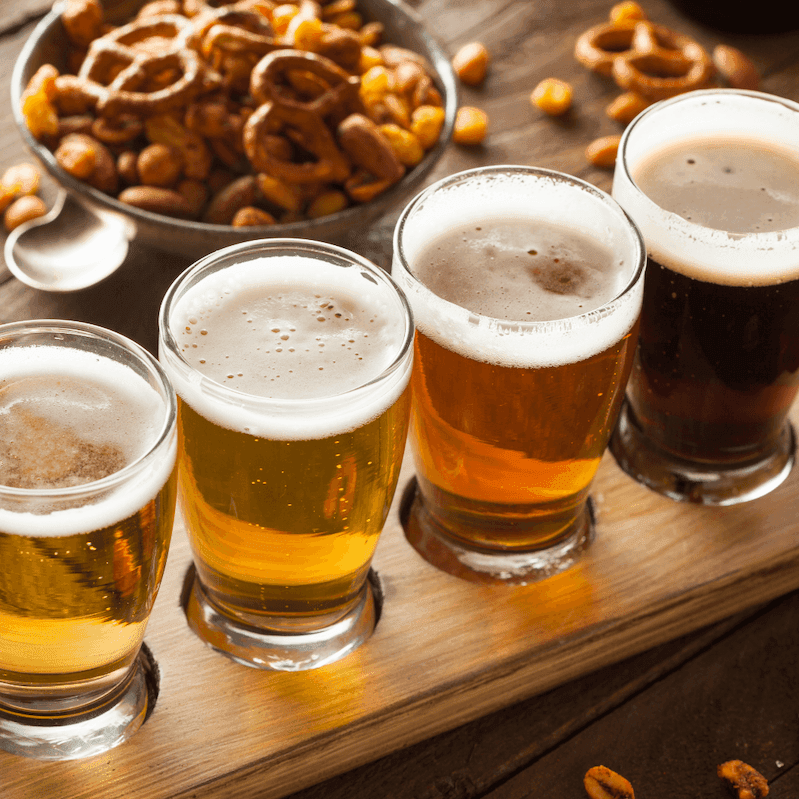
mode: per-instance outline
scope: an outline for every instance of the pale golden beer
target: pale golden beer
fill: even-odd
[[[412,326],[406,302],[385,273],[342,249],[312,242],[274,240],[237,246],[211,256],[185,275],[167,296],[162,314],[161,357],[179,395],[180,464],[179,495],[193,550],[197,577],[195,596],[200,607],[189,606],[189,621],[196,632],[236,659],[267,668],[293,669],[314,667],[349,651],[278,656],[263,641],[261,654],[226,650],[208,627],[246,624],[287,642],[328,628],[361,611],[369,566],[395,491],[405,443],[409,415]],[[207,625],[201,607],[208,607],[217,620]]]
[[[47,759],[90,755],[119,743],[139,727],[148,701],[142,675],[136,676],[144,705],[132,711],[128,727],[120,727],[120,712],[112,698],[133,681],[145,629],[165,567],[175,508],[176,410],[175,397],[156,361],[130,341],[88,325],[47,322],[0,326],[0,747]],[[27,741],[22,733],[27,715],[73,718],[75,740],[71,741],[69,727],[55,726],[51,741],[44,726],[34,725]],[[106,734],[100,713],[91,730],[98,740],[88,743],[83,714],[107,703],[111,726]],[[129,689],[123,705],[131,703]]]
[[[405,532],[414,546],[429,560],[446,570],[477,581],[524,582],[554,574],[574,562],[592,536],[585,503],[620,408],[635,348],[641,303],[644,254],[638,233],[610,197],[572,177],[530,168],[498,166],[455,175],[424,191],[404,212],[397,226],[393,274],[411,301],[417,326],[411,435],[419,492]]]

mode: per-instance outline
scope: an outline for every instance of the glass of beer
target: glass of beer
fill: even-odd
[[[150,707],[148,676],[153,667],[140,648],[165,565],[175,512],[177,439],[175,395],[157,361],[141,347],[120,335],[84,323],[44,320],[0,325],[0,749],[45,760],[64,760],[95,755],[123,742],[140,727]]]
[[[785,479],[794,461],[794,434],[786,417],[799,387],[799,104],[760,93],[731,90],[710,90],[688,93],[648,108],[626,130],[620,146],[612,193],[641,229],[649,254],[638,353],[611,450],[624,471],[652,489],[675,499],[711,505],[726,505],[752,500],[774,489]]]
[[[195,575],[186,608],[189,625],[206,643],[237,661],[256,668],[293,671],[317,668],[345,656],[368,638],[375,627],[375,598],[368,576],[371,560],[395,491],[406,440],[410,400],[413,324],[407,301],[387,273],[355,254],[335,246],[305,240],[273,239],[232,246],[205,257],[178,278],[166,295],[160,314],[160,357],[179,395],[179,498],[194,554]]]
[[[417,472],[417,492],[405,523],[406,537],[424,558],[443,570],[477,582],[524,584],[562,571],[578,559],[594,535],[588,491],[614,426],[632,363],[642,297],[645,254],[639,233],[612,197],[575,177],[521,165],[475,169],[446,178],[418,195],[403,212],[396,227],[392,273],[409,298],[417,325],[410,438]]]

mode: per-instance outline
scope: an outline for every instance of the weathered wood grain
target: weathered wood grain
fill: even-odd
[[[162,692],[154,715],[133,741],[106,755],[79,763],[44,765],[0,754],[0,795],[3,799],[173,797],[182,799],[279,797],[481,717],[471,726],[387,758],[397,766],[375,784],[380,768],[360,770],[303,796],[418,798],[489,796],[493,799],[519,799],[523,796],[579,797],[583,765],[602,757],[640,782],[642,799],[666,797],[659,785],[674,785],[676,796],[721,796],[715,783],[705,792],[651,779],[652,770],[683,765],[692,753],[694,775],[730,740],[770,758],[789,748],[788,769],[796,764],[795,694],[780,691],[795,673],[795,596],[733,634],[718,626],[685,642],[649,653],[618,673],[610,664],[799,587],[798,474],[771,496],[735,509],[698,509],[664,501],[631,482],[606,458],[596,484],[600,534],[589,556],[576,570],[537,586],[501,591],[468,585],[430,569],[406,545],[394,513],[375,560],[386,590],[386,612],[374,638],[351,658],[307,675],[272,675],[247,670],[204,648],[186,627],[176,603],[189,552],[179,530],[147,638],[162,668]],[[602,112],[617,90],[575,64],[571,52],[577,34],[606,15],[611,2],[548,0],[421,0],[413,2],[453,53],[461,43],[481,38],[494,56],[486,85],[462,90],[462,101],[488,110],[492,131],[484,147],[451,147],[429,180],[483,163],[527,163],[571,172],[609,190],[611,173],[588,166],[582,152],[592,138],[619,130]],[[0,286],[0,321],[44,317],[74,318],[115,328],[155,350],[157,309],[164,291],[186,262],[134,246],[122,270],[99,286],[67,296],[36,292],[10,279]],[[710,47],[723,39],[743,47],[765,73],[763,89],[799,99],[799,35],[728,37],[685,20],[663,0],[644,3],[652,18],[691,34]],[[42,11],[41,0],[22,0],[0,6],[0,104],[6,96],[10,67],[30,28],[25,19]],[[563,121],[547,119],[529,105],[529,93],[539,79],[552,75],[570,80],[575,86],[576,107]],[[352,247],[388,265],[392,219],[387,219],[369,240],[355,235]],[[0,168],[25,156],[10,114],[0,114]],[[772,795],[789,798],[799,794],[795,767],[778,775]],[[729,683],[745,688],[733,714],[715,716]],[[523,717],[549,707],[557,723],[533,721],[525,731]],[[775,726],[757,702],[774,709],[781,695],[786,704]],[[729,728],[732,718],[758,720],[757,728]],[[534,695],[540,696],[497,715],[485,715]],[[714,717],[729,726],[714,738]],[[758,632],[772,643],[758,650]],[[668,724],[658,729],[663,711],[670,711]]]

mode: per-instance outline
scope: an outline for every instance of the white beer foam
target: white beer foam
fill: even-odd
[[[777,145],[799,157],[799,107],[789,101],[776,101],[764,95],[711,90],[694,92],[651,107],[626,129],[621,145],[613,185],[613,195],[636,223],[644,236],[649,254],[655,261],[677,272],[703,281],[735,286],[771,285],[799,278],[799,228],[780,231],[735,234],[698,225],[660,208],[640,191],[628,174],[647,154],[683,139],[690,141],[702,136],[709,137],[739,135],[752,140],[755,146],[766,147]],[[622,151],[628,167],[626,172],[620,165]]]
[[[16,380],[45,375],[56,380],[60,377],[83,382],[88,390],[83,405],[70,395],[70,410],[58,409],[43,396],[27,408],[41,417],[48,415],[62,426],[66,426],[67,412],[78,417],[76,424],[68,426],[81,439],[93,444],[108,444],[123,450],[132,461],[142,456],[153,446],[163,426],[166,410],[164,401],[155,389],[129,368],[102,356],[69,348],[41,345],[0,350],[0,385]],[[126,519],[155,497],[173,470],[177,452],[176,436],[172,435],[171,439],[161,451],[134,470],[127,479],[91,504],[44,514],[15,512],[0,506],[0,532],[35,537],[56,537],[94,531]],[[76,496],[90,484],[69,489],[54,489],[55,494]],[[97,406],[98,394],[106,394],[114,404],[113,408]]]
[[[357,266],[341,267],[302,255],[273,255],[242,262],[211,274],[185,292],[172,309],[170,326],[185,363],[161,346],[161,359],[179,396],[199,414],[222,427],[261,437],[279,440],[319,439],[353,430],[378,417],[397,400],[409,381],[413,348],[409,348],[401,367],[377,381],[400,354],[407,330],[403,307],[394,290]],[[267,334],[274,324],[281,332],[292,326],[290,344],[301,350],[318,339],[340,345],[342,329],[334,319],[327,324],[311,321],[306,309],[299,313],[283,311],[257,324],[257,336],[240,336],[229,342],[229,370],[234,379],[222,382],[224,376],[203,374],[211,368],[198,362],[203,355],[204,339],[213,340],[219,335],[213,330],[215,313],[231,315],[224,307],[232,302],[234,309],[251,310],[260,298],[282,292],[303,293],[312,301],[314,294],[335,298],[349,309],[358,324],[368,325],[368,342],[361,337],[353,349],[336,348],[337,361],[321,360],[313,354],[281,352],[281,389],[274,390],[273,353],[264,354],[257,346],[275,346]],[[215,353],[225,352],[215,343]]]
[[[621,211],[612,202],[607,204],[594,195],[548,176],[525,173],[509,173],[504,175],[471,175],[469,181],[440,186],[421,200],[418,212],[401,219],[396,232],[392,275],[406,293],[412,306],[417,329],[443,346],[471,359],[517,368],[540,368],[564,365],[585,360],[615,345],[634,325],[640,312],[644,280],[624,292],[637,270],[638,240]],[[508,322],[478,315],[440,298],[409,274],[399,255],[400,243],[405,262],[413,269],[414,260],[427,244],[449,229],[460,229],[496,217],[531,222],[539,226],[549,224],[570,228],[605,245],[618,261],[617,297],[600,308],[580,315],[553,321],[525,323]],[[472,265],[471,272],[465,269],[463,280],[480,280],[479,265]]]

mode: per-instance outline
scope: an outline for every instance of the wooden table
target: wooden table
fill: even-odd
[[[727,796],[714,771],[723,760],[739,758],[759,768],[769,778],[772,798],[787,799],[799,796],[799,596],[799,564],[791,553],[772,569],[760,567],[756,583],[741,584],[740,602],[702,610],[650,639],[666,642],[650,649],[629,642],[603,657],[604,667],[577,664],[547,691],[517,692],[516,696],[536,694],[484,716],[484,710],[441,719],[429,727],[440,734],[422,741],[420,733],[393,737],[390,747],[370,746],[347,755],[345,767],[312,771],[293,784],[308,786],[332,774],[339,774],[290,796],[294,799],[543,799],[570,799],[584,796],[581,777],[590,766],[603,763],[630,778],[640,799]],[[481,106],[491,117],[491,134],[484,146],[468,149],[451,146],[430,180],[473,166],[496,163],[534,164],[569,172],[609,190],[612,173],[588,166],[582,151],[593,138],[619,130],[602,112],[616,92],[610,83],[583,70],[572,58],[573,41],[583,29],[604,19],[611,3],[600,0],[420,0],[413,3],[453,53],[463,42],[482,40],[494,56],[489,77],[480,89],[463,89],[462,103]],[[12,279],[0,277],[0,322],[43,317],[73,318],[114,328],[155,350],[157,309],[165,289],[187,262],[134,245],[124,268],[101,285],[75,294],[53,295],[32,290]],[[652,19],[693,36],[709,48],[722,41],[737,45],[751,56],[764,76],[762,89],[799,100],[799,33],[749,37],[726,35],[691,22],[662,0],[648,0],[645,7]],[[0,98],[6,98],[11,65],[35,22],[47,8],[44,0],[17,0],[0,4],[0,58],[5,65]],[[538,80],[551,75],[570,80],[575,88],[575,109],[565,118],[554,122],[530,107],[528,96]],[[44,795],[35,784],[20,778],[29,764],[0,754],[0,798],[41,799]],[[235,775],[212,795],[248,798],[282,794],[266,772],[260,789],[255,768],[238,788]],[[24,158],[21,141],[8,112],[0,115],[0,170]],[[767,504],[751,503],[745,514],[790,514],[799,486],[796,480]],[[388,266],[392,217],[383,221],[369,255]],[[170,763],[153,762],[150,767],[168,784]],[[92,796],[131,797],[116,784]],[[689,533],[696,522],[689,508],[679,517]],[[82,796],[76,782],[65,781],[61,793]],[[799,537],[791,531],[784,548],[795,552]],[[611,464],[603,466],[608,484],[618,484]],[[199,790],[179,791],[181,797],[210,795]],[[102,763],[109,773],[115,772],[113,755]],[[729,606],[737,613],[719,620]]]

